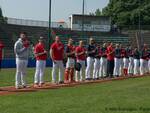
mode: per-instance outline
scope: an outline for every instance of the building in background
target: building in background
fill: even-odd
[[[84,31],[95,31],[106,32],[110,32],[111,28],[111,21],[110,17],[106,16],[96,16],[88,15],[84,15]],[[70,26],[71,30],[75,30],[80,31],[82,30],[82,27],[83,15],[80,15],[74,14],[69,17],[70,24],[69,28]]]

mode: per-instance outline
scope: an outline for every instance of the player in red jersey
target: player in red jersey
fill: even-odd
[[[44,74],[44,70],[46,66],[47,52],[45,49],[44,40],[44,39],[45,38],[41,37],[40,36],[39,43],[36,44],[34,49],[34,53],[36,58],[36,69],[34,81],[35,85],[35,87],[41,86],[40,87],[44,84],[43,76]]]
[[[114,52],[113,43],[110,43],[108,47],[107,48],[107,76],[113,77],[114,63]]]
[[[79,40],[79,46],[75,48],[77,49],[75,50],[76,54],[77,62],[81,64],[81,70],[80,71],[76,71],[75,81],[78,82],[79,81],[83,81],[83,71],[85,71],[85,67],[86,53],[86,49],[82,46],[84,46],[83,43],[82,39],[80,42]],[[80,79],[78,79],[78,73],[80,75]]]
[[[0,40],[0,70],[1,72],[2,63],[3,55],[3,51],[4,45]]]
[[[59,81],[57,81],[61,84],[65,82],[63,82],[64,66],[63,64],[64,54],[64,46],[61,42],[59,36],[56,36],[55,41],[51,46],[50,52],[51,58],[53,62],[52,77],[52,81],[54,84],[57,83],[56,78],[56,72],[58,68],[59,70]]]

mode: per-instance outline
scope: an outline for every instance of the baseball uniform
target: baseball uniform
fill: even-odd
[[[129,60],[128,73],[129,75],[133,75],[133,73],[134,69],[133,71],[134,65],[133,52],[134,51],[130,48],[128,48],[127,51],[129,54]]]
[[[101,77],[105,77],[107,74],[107,48],[106,47],[102,47],[100,51],[101,58],[100,59],[100,63],[99,76]]]
[[[36,44],[36,45],[34,49],[34,51],[36,58],[36,69],[34,81],[35,84],[39,84],[39,85],[44,83],[43,76],[44,76],[44,72],[46,65],[47,53],[45,51],[45,47],[43,43],[40,43]],[[37,55],[40,54],[42,55]]]
[[[93,76],[94,81],[95,79],[99,79],[99,75],[100,61],[100,48],[98,47],[96,47],[95,55],[94,62]]]
[[[15,82],[16,88],[23,87],[21,86],[26,87],[26,71],[28,62],[29,52],[29,44],[25,42],[28,42],[24,40],[23,41],[20,37],[16,43],[15,43],[14,47],[14,51],[16,55],[16,84]]]
[[[107,48],[107,76],[113,77],[114,63],[114,49],[110,44]]]
[[[65,51],[67,55],[68,53],[67,58],[67,60],[65,74],[65,80],[66,82],[71,81],[73,81],[74,76],[74,72],[75,58],[75,46],[71,45],[67,45]],[[69,56],[70,53],[74,53],[70,55]]]
[[[120,48],[116,48],[114,52],[115,56],[114,61],[114,70],[113,75],[118,77],[119,75],[120,77],[120,73],[121,61],[121,49]]]
[[[129,62],[129,56],[127,52],[127,48],[123,49],[122,48],[122,52],[123,62],[123,71],[125,76],[129,75],[128,74],[128,70]]]
[[[96,48],[95,45],[88,45],[87,50],[87,64],[86,71],[85,76],[86,74],[86,80],[91,80],[91,75],[94,75],[92,74],[91,73],[92,68],[93,70],[94,60],[95,52]]]
[[[76,54],[77,62],[81,64],[81,69],[78,73],[78,71],[76,71],[75,80],[76,82],[85,80],[83,78],[83,71],[85,70],[85,66],[86,54],[86,49],[83,47],[78,46],[78,48],[77,46],[75,52],[76,50]],[[80,54],[81,53],[83,54]],[[81,55],[78,55],[79,54]]]
[[[2,61],[3,51],[4,45],[1,41],[0,44],[0,69],[1,71]]]
[[[150,74],[150,48],[148,51],[148,68]]]
[[[52,76],[52,81],[53,83],[57,83],[56,78],[56,74],[58,68],[59,70],[59,82],[60,84],[63,80],[64,68],[63,62],[64,54],[64,46],[61,42],[57,43],[55,42],[51,45],[51,48],[53,55],[52,54],[53,59],[53,63]]]
[[[149,53],[148,55],[148,51],[143,48],[141,52],[140,65],[140,75],[143,75],[147,73],[148,71],[148,61],[147,61]]]
[[[133,52],[134,64],[134,75],[139,75],[140,69],[139,71],[140,63],[140,52],[138,50],[134,50]]]

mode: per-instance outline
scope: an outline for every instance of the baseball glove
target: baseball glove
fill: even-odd
[[[81,65],[80,63],[76,62],[75,65],[75,67],[74,67],[76,71],[80,71],[82,66]]]

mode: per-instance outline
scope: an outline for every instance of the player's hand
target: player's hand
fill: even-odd
[[[25,48],[29,48],[30,44],[28,40],[24,40],[26,41],[23,41],[23,45]]]
[[[95,53],[95,50],[93,50],[92,53]]]
[[[44,53],[45,54],[49,53],[45,50]]]

